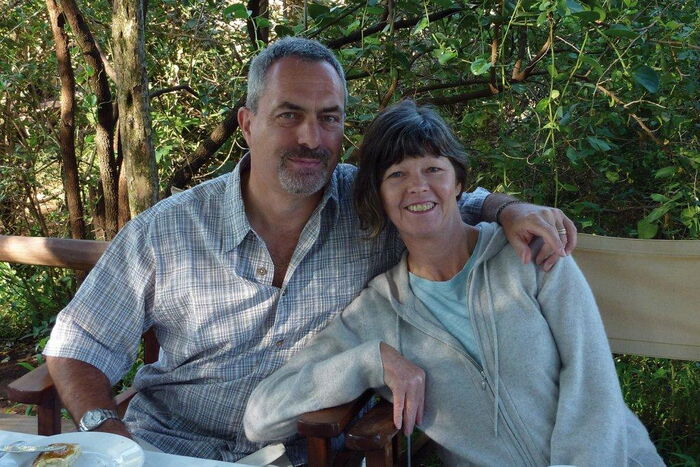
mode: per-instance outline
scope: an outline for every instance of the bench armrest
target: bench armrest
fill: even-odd
[[[329,438],[337,436],[343,432],[349,423],[368,402],[373,393],[372,391],[367,391],[353,401],[339,406],[306,413],[299,417],[297,424],[298,432],[302,435],[308,437],[314,437]]]

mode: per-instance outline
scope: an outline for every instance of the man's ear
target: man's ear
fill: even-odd
[[[247,143],[249,143],[250,131],[251,119],[253,115],[252,111],[244,106],[239,108],[237,115],[238,124]]]

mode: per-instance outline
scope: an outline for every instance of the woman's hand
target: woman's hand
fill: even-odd
[[[425,372],[420,368],[405,358],[394,348],[382,342],[379,347],[384,371],[384,382],[392,392],[393,398],[393,419],[395,427],[403,430],[406,435],[410,435],[415,425],[422,423],[425,391]]]
[[[559,209],[525,203],[508,205],[499,216],[505,235],[525,265],[532,260],[529,244],[534,237],[542,237],[544,243],[535,260],[545,271],[549,271],[560,257],[570,254],[576,246],[577,238],[577,230],[573,222]]]

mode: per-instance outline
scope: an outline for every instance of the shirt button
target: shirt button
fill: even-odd
[[[260,267],[256,269],[258,270],[256,271],[259,276],[263,276],[267,274],[267,269],[264,267]]]
[[[283,346],[284,342],[284,340],[280,340],[275,343],[276,347],[281,348]]]
[[[286,296],[287,294],[287,289],[284,289],[282,292],[282,296]]]

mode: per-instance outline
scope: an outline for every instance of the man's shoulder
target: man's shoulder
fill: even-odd
[[[231,174],[225,174],[173,195],[160,201],[152,207],[135,217],[133,221],[149,224],[155,221],[159,221],[166,220],[174,216],[184,216],[212,211],[213,210],[222,210],[229,179]]]
[[[339,189],[343,189],[343,192],[351,193],[353,183],[358,169],[354,165],[345,163],[339,163],[333,173],[333,176],[337,184]]]

